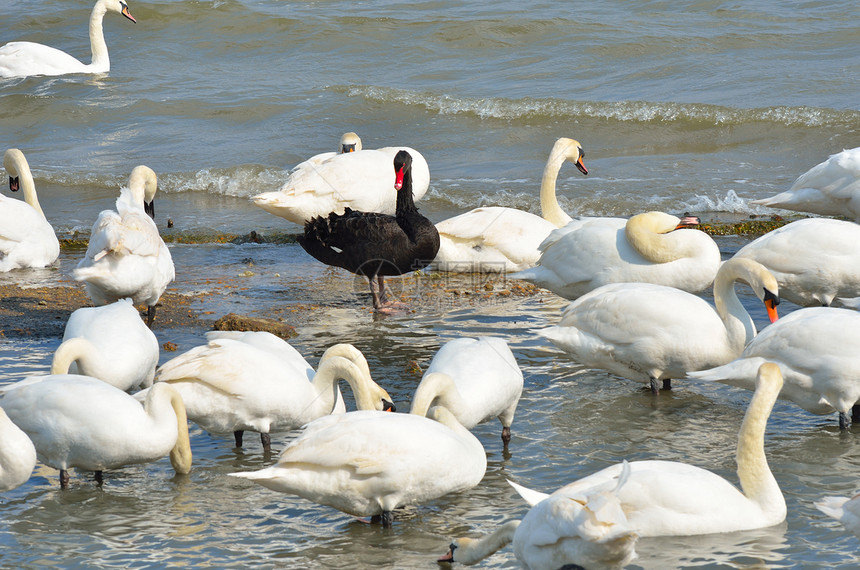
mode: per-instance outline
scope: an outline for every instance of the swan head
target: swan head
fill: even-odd
[[[16,148],[10,148],[4,154],[3,165],[9,176],[9,187],[11,192],[17,192],[21,187],[19,178],[21,171],[25,170],[29,171],[29,167],[23,152]]]
[[[563,137],[557,140],[552,149],[551,156],[562,158],[563,161],[568,160],[574,163],[579,171],[584,175],[588,175],[588,171],[583,162],[585,154],[581,144],[576,140]]]
[[[134,23],[136,23],[136,19],[131,14],[127,3],[123,0],[100,0],[96,5],[97,9],[101,4],[103,11],[110,11],[119,13]]]
[[[759,390],[762,385],[766,385],[772,387],[774,391],[779,392],[783,386],[784,380],[779,367],[776,363],[770,362],[764,362],[758,369],[755,385],[755,389]]]
[[[503,524],[490,535],[476,539],[464,537],[455,539],[450,543],[448,552],[437,560],[437,562],[457,562],[469,565],[474,564],[485,558],[511,542],[521,521],[515,520]]]
[[[403,187],[405,174],[411,169],[412,161],[411,155],[406,150],[400,150],[396,155],[394,159],[395,181],[395,189],[399,190]]]
[[[345,153],[356,152],[362,150],[362,144],[361,140],[357,134],[353,132],[347,132],[340,139],[338,152]]]
[[[150,217],[154,219],[155,214],[154,207],[154,197],[157,191],[157,186],[158,182],[156,173],[150,167],[143,165],[139,165],[133,169],[129,177],[128,186],[134,196],[137,203],[143,202],[143,208]]]

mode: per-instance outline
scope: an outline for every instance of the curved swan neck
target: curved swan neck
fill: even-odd
[[[785,508],[784,499],[777,483],[768,465],[764,449],[764,439],[767,421],[783,384],[783,379],[776,364],[766,363],[760,369],[756,382],[756,388],[750,402],[739,432],[738,444],[736,453],[737,471],[742,490],[749,499],[765,507]]]
[[[149,391],[144,404],[144,408],[149,416],[155,418],[159,415],[158,410],[166,399],[173,410],[177,424],[177,437],[176,442],[169,455],[172,466],[177,474],[187,474],[191,471],[192,455],[186,409],[183,401],[178,391],[167,383],[156,383]]]
[[[89,24],[89,34],[91,46],[92,59],[91,66],[99,71],[109,71],[110,65],[109,57],[103,31],[103,19],[107,9],[104,2],[99,1],[95,4],[91,13]]]
[[[473,564],[491,555],[511,542],[521,521],[509,521],[501,526],[489,535],[477,539],[463,538],[457,540],[452,543],[452,561],[464,564]]]
[[[755,326],[751,316],[740,301],[735,290],[735,281],[744,280],[758,293],[758,289],[763,288],[758,272],[758,268],[765,269],[760,264],[741,258],[733,258],[723,263],[716,275],[713,288],[714,292],[714,302],[718,314],[726,326],[729,342],[735,351],[739,354],[743,348],[756,334]]]
[[[349,359],[339,356],[334,356],[328,358],[321,363],[313,379],[313,384],[318,395],[324,399],[326,409],[334,408],[335,401],[336,381],[343,378],[350,386],[353,392],[356,406],[359,410],[368,410],[381,409],[382,401],[387,395],[370,377],[365,375],[359,367]]]
[[[439,397],[446,394],[452,396],[451,400],[459,401],[459,395],[457,389],[452,379],[449,375],[442,373],[434,372],[425,375],[422,379],[414,394],[410,413],[422,416],[426,416],[428,411],[434,404]]]
[[[133,169],[129,177],[127,186],[132,194],[134,202],[142,208],[148,203],[152,202],[157,191],[157,175],[152,169],[144,165],[139,165]]]
[[[630,217],[625,226],[625,236],[632,247],[644,258],[655,263],[666,263],[688,256],[692,253],[682,239],[676,239],[676,237],[685,235],[672,233],[678,226],[681,220],[674,216],[661,212],[647,212]]]
[[[10,177],[18,177],[21,190],[23,193],[24,201],[40,214],[44,218],[44,214],[40,206],[37,196],[34,182],[29,165],[23,153],[18,149],[8,149],[4,155],[4,167]]]
[[[336,356],[344,357],[356,364],[367,377],[371,377],[369,366],[366,359],[359,349],[352,345],[347,343],[339,343],[329,347],[323,354],[320,359],[319,366],[327,359]]]
[[[579,144],[569,139],[561,138],[556,141],[550,153],[543,172],[540,190],[540,201],[542,217],[560,228],[573,220],[560,206],[557,199],[556,189],[558,174],[565,160],[577,160],[579,156]],[[576,157],[571,158],[572,147]]]
[[[72,363],[81,360],[85,367],[87,362],[99,357],[97,351],[90,341],[81,337],[73,337],[62,342],[55,352],[52,360],[51,371],[51,375],[67,374]]]

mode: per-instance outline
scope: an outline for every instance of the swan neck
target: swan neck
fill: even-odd
[[[741,275],[733,269],[732,260],[725,262],[716,275],[713,288],[715,307],[719,316],[725,325],[729,344],[735,356],[739,355],[745,346],[756,334],[754,322],[748,312],[739,299],[735,287],[736,281],[740,279]]]
[[[157,383],[149,392],[146,397],[145,406],[148,415],[152,417],[156,415],[153,410],[156,406],[157,399],[166,399],[173,410],[177,426],[177,440],[169,454],[170,461],[177,474],[187,474],[191,471],[192,455],[186,409],[183,401],[178,391],[167,383]]]
[[[736,455],[737,471],[741,487],[746,497],[764,507],[785,508],[784,499],[778,485],[768,465],[764,447],[764,440],[767,422],[780,390],[780,384],[764,383],[759,379],[740,428]]]
[[[104,37],[103,28],[103,19],[106,12],[106,6],[101,2],[97,2],[91,13],[89,24],[89,32],[92,56],[92,61],[91,65],[99,70],[108,71],[110,65],[108,52]]]
[[[402,218],[407,217],[412,214],[417,213],[417,209],[414,203],[412,181],[412,170],[411,165],[404,170],[403,176],[402,187],[397,191],[396,208],[396,215],[399,224]]]
[[[23,193],[24,201],[40,214],[44,218],[44,214],[40,206],[37,195],[34,180],[28,163],[23,153],[16,149],[10,149],[4,156],[4,167],[9,175],[18,177],[20,188]]]
[[[562,227],[573,220],[561,207],[558,203],[556,189],[558,174],[562,166],[566,159],[566,155],[562,152],[557,143],[553,148],[547,161],[543,172],[540,190],[540,197],[541,213],[542,217],[553,224],[558,227]]]
[[[653,263],[667,263],[679,259],[687,254],[683,245],[675,236],[684,234],[676,234],[671,230],[667,232],[658,231],[654,226],[652,218],[647,214],[630,217],[625,226],[625,235],[628,242],[642,257]]]
[[[457,546],[453,553],[454,561],[464,564],[473,564],[491,555],[512,542],[515,533],[521,521],[509,521],[501,526],[489,535],[476,539],[461,539],[457,542]]]
[[[377,404],[374,388],[375,384],[370,377],[365,375],[359,367],[349,359],[339,356],[333,356],[324,360],[319,366],[318,370],[313,379],[313,384],[319,397],[324,398],[325,409],[329,410],[334,408],[337,388],[337,381],[343,379],[348,383],[353,392],[357,410],[369,410],[380,409],[382,397]]]
[[[97,352],[91,342],[84,338],[80,337],[73,337],[62,342],[55,352],[52,360],[51,371],[52,375],[68,374],[71,364],[76,361],[81,361],[83,364],[83,368],[87,368],[87,363],[97,357]]]
[[[459,395],[452,379],[449,375],[443,373],[433,372],[424,376],[414,394],[410,413],[422,416],[426,416],[429,410],[437,401],[441,396],[446,395],[451,396],[445,400],[453,400],[459,401]]]

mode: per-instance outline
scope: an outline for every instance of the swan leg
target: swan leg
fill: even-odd
[[[377,277],[373,276],[374,277],[367,277],[371,293],[372,298],[372,302],[374,310],[378,310],[380,306],[380,296],[374,284]]]
[[[855,403],[852,407],[851,417],[852,423],[856,422],[860,422],[860,405],[856,404]]]
[[[266,433],[260,433],[261,441],[263,448],[264,453],[271,453],[271,439],[270,434]]]
[[[510,442],[511,438],[511,431],[509,426],[503,426],[501,437],[502,441],[503,441],[504,445],[506,445]]]
[[[849,428],[852,422],[850,416],[844,412],[839,412],[839,426],[842,431]]]
[[[653,395],[657,395],[659,394],[659,390],[658,381],[656,378],[651,378],[650,381],[650,389]]]
[[[67,470],[61,469],[59,476],[60,485],[61,489],[66,489],[68,486],[70,480],[70,476]]]
[[[154,320],[156,308],[155,305],[152,305],[147,307],[147,311],[146,324],[150,329]]]
[[[94,472],[94,479],[99,486],[101,486],[102,485],[104,480],[103,475],[103,471],[99,470],[98,470]]]
[[[234,430],[235,447],[240,448],[242,447],[243,441],[243,430],[236,430],[235,432]]]
[[[391,527],[393,520],[393,515],[391,511],[383,511],[381,515],[373,515],[370,520],[371,524],[375,524],[382,523],[383,528],[387,528]]]
[[[672,379],[668,378],[667,379],[663,379],[662,384],[662,390],[670,390],[672,389],[671,384],[671,380]]]

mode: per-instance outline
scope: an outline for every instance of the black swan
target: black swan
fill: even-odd
[[[374,310],[384,311],[390,307],[384,284],[384,276],[399,275],[421,269],[429,265],[437,254],[440,244],[439,235],[433,223],[418,212],[413,200],[412,189],[412,156],[406,151],[400,150],[394,158],[395,186],[397,193],[396,212],[395,216],[379,213],[354,211],[347,207],[342,215],[331,213],[326,217],[318,216],[305,223],[303,235],[298,238],[300,245],[312,256],[323,263],[343,268],[367,278],[370,286]]]

